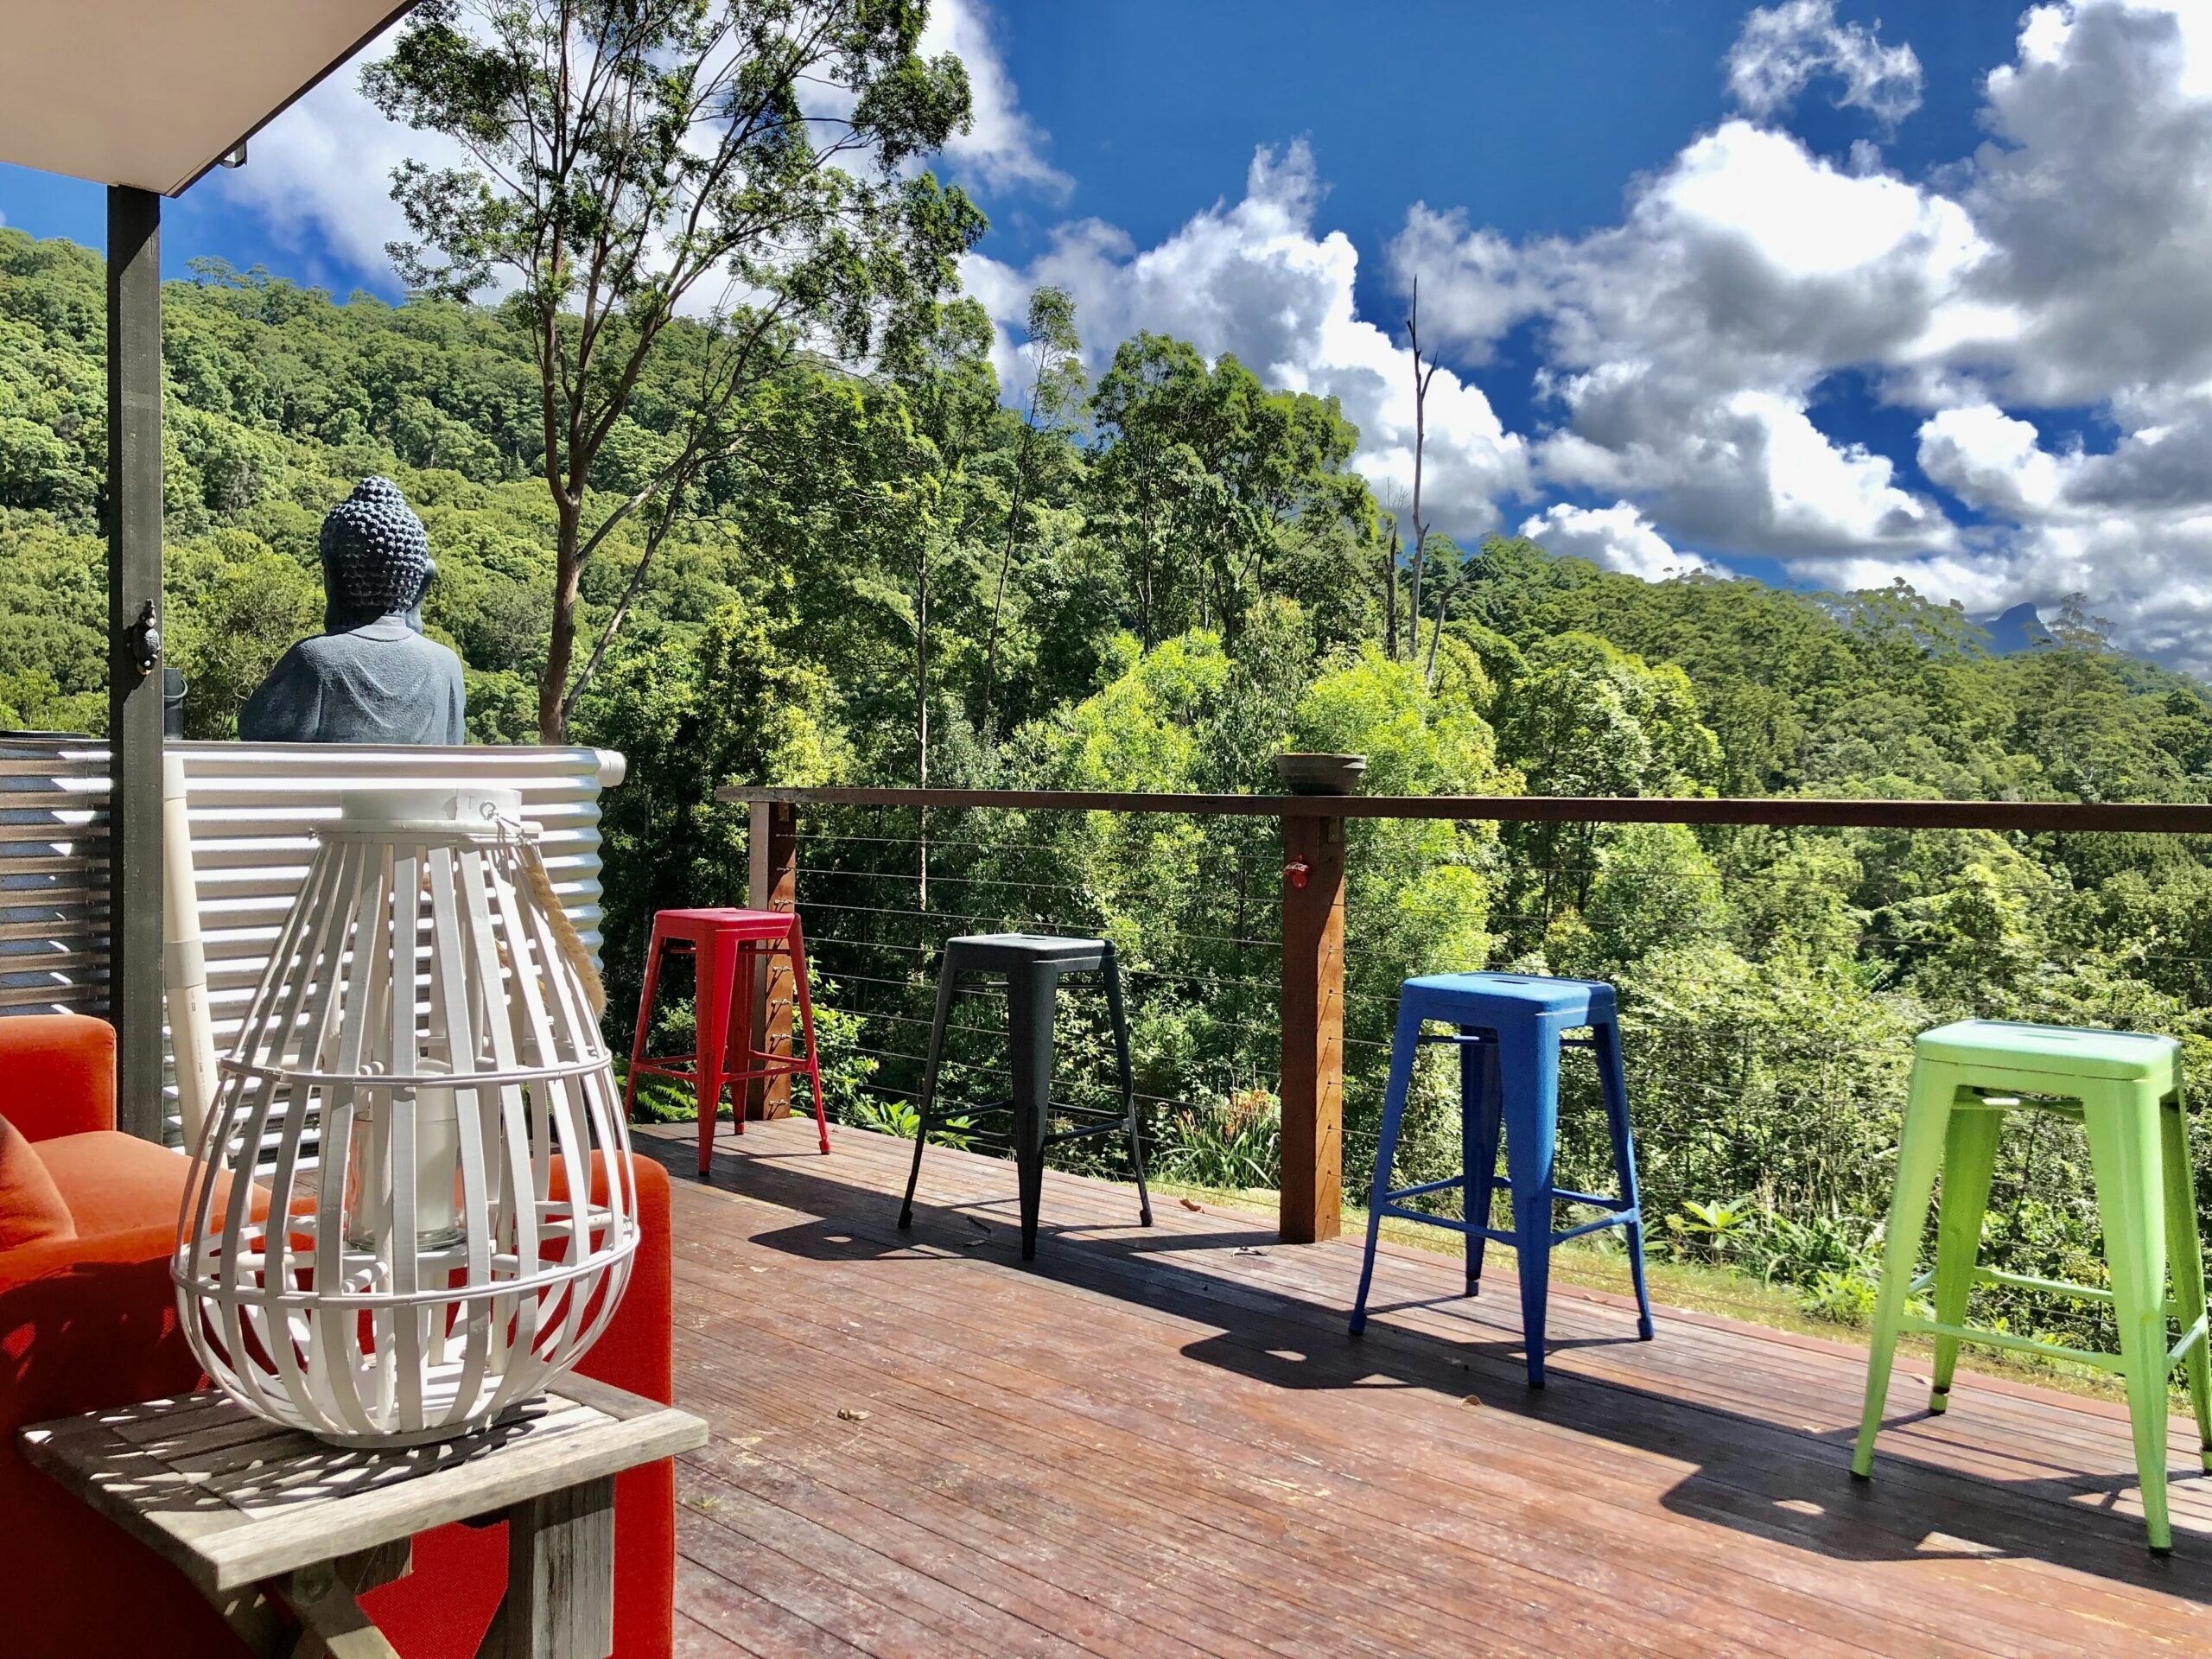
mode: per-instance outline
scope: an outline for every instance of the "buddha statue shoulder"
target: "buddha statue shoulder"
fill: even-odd
[[[239,717],[239,737],[251,742],[306,742],[389,745],[458,745],[465,741],[465,692],[461,661],[451,650],[422,635],[420,604],[435,571],[426,531],[397,486],[380,476],[365,480],[327,516],[320,534],[320,550],[326,596],[324,633],[295,643],[248,700]]]

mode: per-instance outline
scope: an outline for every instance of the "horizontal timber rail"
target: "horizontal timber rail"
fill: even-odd
[[[1986,830],[2029,834],[2092,832],[2212,835],[2212,804],[2109,803],[1765,798],[1469,796],[1315,796],[849,787],[736,787],[717,790],[716,798],[728,803],[1084,811],[1319,819],[1385,818],[1466,821],[1726,824],[1776,827]]]
[[[1992,831],[2013,834],[2113,833],[2212,836],[2212,804],[1681,798],[1208,794],[839,786],[734,787],[716,791],[718,800],[750,807],[751,903],[757,908],[796,908],[800,811],[808,806],[1077,812],[1278,819],[1281,836],[1280,1035],[1281,1162],[1279,1230],[1286,1242],[1334,1237],[1340,1228],[1344,1037],[1345,820],[1355,819],[1731,825],[1796,828]],[[763,987],[755,1017],[759,1047],[788,1048],[790,1003]],[[754,1110],[776,1116],[787,1109],[787,1086],[780,1080],[755,1086]]]

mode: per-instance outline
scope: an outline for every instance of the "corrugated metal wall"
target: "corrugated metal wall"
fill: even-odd
[[[340,794],[352,790],[466,784],[518,789],[524,817],[540,824],[548,868],[577,930],[596,955],[601,938],[600,791],[620,784],[626,766],[620,754],[581,747],[394,747],[186,742],[170,746],[184,760],[216,1049],[226,1052],[312,854],[314,826],[337,817]],[[66,1008],[105,1014],[105,749],[79,738],[0,737],[0,1011]]]
[[[106,922],[105,918],[107,759],[105,748],[81,736],[0,734],[0,1013],[67,1010],[105,1014]]]

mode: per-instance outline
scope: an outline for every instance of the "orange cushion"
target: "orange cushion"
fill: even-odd
[[[177,1153],[135,1137],[112,1131],[94,1131],[56,1137],[39,1143],[37,1150],[71,1211],[79,1235],[91,1239],[158,1224],[175,1228],[193,1163]]]
[[[0,1116],[0,1250],[36,1242],[72,1238],[76,1230],[72,1213],[38,1151],[4,1116]]]

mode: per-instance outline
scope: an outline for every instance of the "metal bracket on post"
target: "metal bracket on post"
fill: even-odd
[[[162,660],[163,644],[157,601],[150,598],[143,601],[134,620],[125,628],[120,643],[126,660],[135,665],[142,677],[151,673]]]

